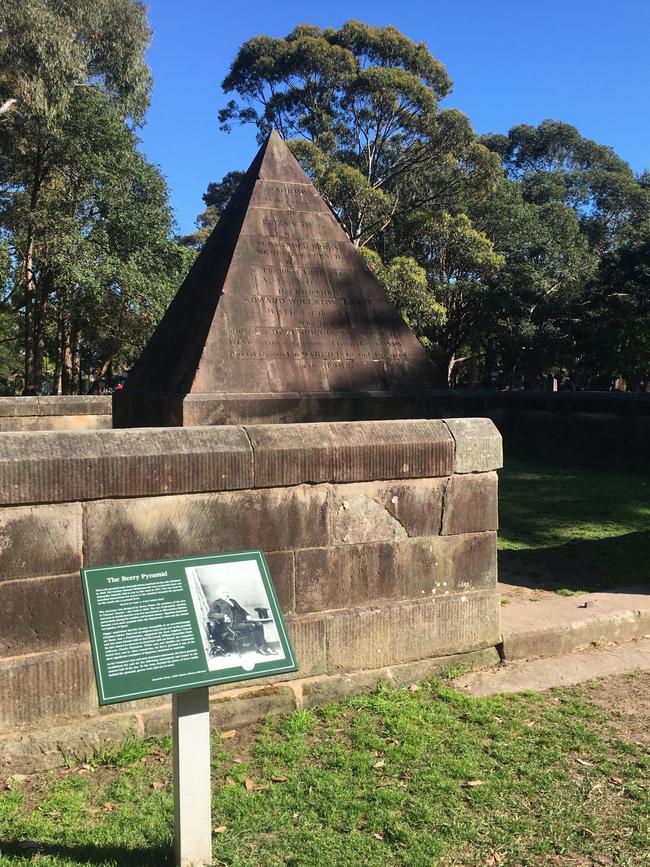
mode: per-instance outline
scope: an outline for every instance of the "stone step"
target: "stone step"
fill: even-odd
[[[543,598],[538,602],[514,603],[501,608],[501,621],[504,660],[511,661],[533,658],[555,657],[593,647],[623,643],[650,635],[650,587],[633,587],[614,592],[582,594],[578,596],[555,596]]]
[[[568,653],[560,656],[515,662],[484,670],[466,673],[454,681],[454,685],[462,691],[474,696],[482,696],[531,690],[540,691],[555,687],[570,686],[602,677],[625,674],[636,671],[650,671],[650,638],[644,638],[607,648],[593,648],[577,653]]]

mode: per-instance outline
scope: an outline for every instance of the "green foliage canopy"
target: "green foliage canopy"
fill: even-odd
[[[465,115],[453,109],[442,110],[438,104],[452,89],[445,67],[433,57],[424,43],[417,44],[393,27],[375,28],[357,21],[349,21],[339,30],[300,25],[285,38],[255,37],[242,45],[223,84],[224,91],[238,95],[219,112],[223,130],[229,130],[233,123],[255,123],[261,141],[272,126],[283,135],[314,180],[351,240],[359,246],[368,245],[398,217],[420,207],[446,207],[462,184],[489,185],[499,166],[494,154],[478,142]]]
[[[167,302],[188,254],[170,240],[172,221],[166,186],[158,171],[139,154],[133,127],[142,119],[148,105],[151,77],[144,58],[150,35],[144,5],[136,0],[8,0],[0,8],[0,102],[9,106],[0,117],[0,230],[13,264],[3,294],[23,334],[24,384],[39,389],[48,358],[54,363],[54,388],[72,392],[79,387],[82,362],[100,378],[111,364],[126,365],[136,354]]]

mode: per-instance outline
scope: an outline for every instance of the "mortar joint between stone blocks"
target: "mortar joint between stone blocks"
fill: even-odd
[[[292,690],[294,694],[296,707],[297,710],[303,709],[304,705],[303,683],[301,679],[300,681],[289,681],[288,684]]]
[[[453,476],[449,476],[445,481],[443,489],[440,516],[440,523],[438,529],[438,535],[442,537],[445,519],[445,513],[448,503],[448,493],[452,482]]]
[[[250,436],[248,430],[246,426],[242,426],[241,428],[248,442],[251,449],[251,488],[256,488],[256,465],[255,456],[256,458],[255,448]]]
[[[451,437],[453,444],[453,456],[452,473],[456,471],[456,460],[458,447],[457,446],[457,442],[452,430],[447,423],[446,419],[440,419],[445,426],[448,432]]]

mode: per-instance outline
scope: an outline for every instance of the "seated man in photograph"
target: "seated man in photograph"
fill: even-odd
[[[263,625],[260,621],[255,621],[239,603],[231,597],[229,591],[225,588],[221,588],[216,598],[211,605],[208,614],[210,632],[217,644],[221,645],[228,652],[241,651],[243,644],[248,643],[252,644],[257,652],[263,655],[274,655],[275,653],[266,642]]]

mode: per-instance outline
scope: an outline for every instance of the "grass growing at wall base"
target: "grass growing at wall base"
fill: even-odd
[[[650,475],[611,469],[587,469],[509,458],[499,476],[500,519],[499,544],[500,577],[503,581],[542,589],[599,590],[650,583]]]
[[[283,720],[268,722],[256,736],[241,731],[224,741],[217,737],[213,752],[215,864],[243,867],[279,864],[306,867],[431,867],[435,865],[486,865],[613,864],[631,867],[645,863],[650,851],[648,778],[650,761],[642,746],[624,740],[608,723],[608,712],[573,692],[470,698],[438,681],[413,689],[382,688],[373,694],[316,710],[297,711]],[[0,796],[0,865],[39,863],[39,867],[88,864],[141,867],[171,865],[172,807],[168,742],[134,742],[83,767],[19,782]],[[33,852],[20,847],[26,839],[34,842]]]

